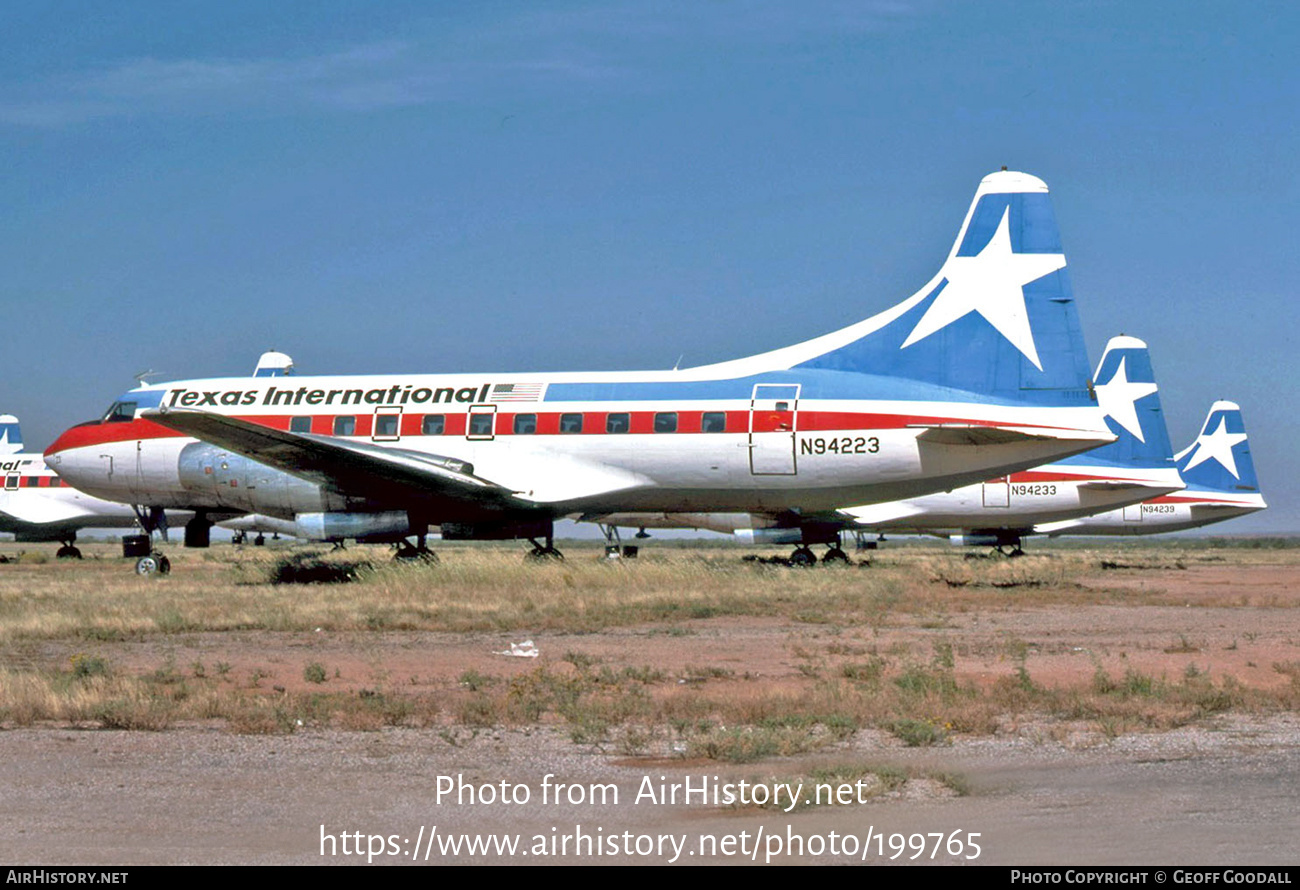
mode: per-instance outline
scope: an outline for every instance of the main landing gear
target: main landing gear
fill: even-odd
[[[544,538],[544,545],[535,537],[527,538],[533,545],[533,549],[524,556],[527,561],[542,561],[563,560],[563,555],[554,545],[553,534],[547,533]]]
[[[413,544],[408,540],[404,538],[397,542],[393,559],[408,561],[421,561],[427,563],[435,563],[439,562],[437,554],[427,547],[427,532],[417,535],[417,543]]]
[[[613,525],[598,524],[605,538],[605,558],[612,560],[637,558],[639,552],[639,545],[623,545],[618,527]],[[649,538],[643,527],[635,537],[639,538]]]
[[[788,559],[788,564],[795,567],[811,567],[817,564],[818,558],[809,545],[803,544],[798,546]],[[837,542],[831,544],[827,552],[822,556],[821,561],[823,565],[849,565],[851,561],[849,557]]]
[[[76,538],[75,531],[66,538],[61,539],[62,546],[55,553],[57,559],[83,559],[82,553],[74,544]]]

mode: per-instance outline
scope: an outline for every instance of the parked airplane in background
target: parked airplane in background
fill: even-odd
[[[292,520],[329,538],[415,535],[422,551],[429,526],[440,526],[443,538],[532,539],[536,556],[554,556],[553,521],[565,515],[619,511],[741,511],[833,516],[840,507],[906,498],[981,481],[1114,441],[1090,393],[1084,344],[1046,185],[1031,175],[1003,171],[983,179],[953,248],[938,274],[914,296],[877,316],[809,341],[747,358],[683,370],[648,372],[295,377],[290,385],[242,379],[190,380],[138,387],[117,400],[100,420],[68,429],[46,452],[50,463],[77,487],[102,497],[153,506],[197,509],[186,535],[187,545],[206,544],[209,511],[259,513]]]
[[[1185,489],[1127,507],[1073,520],[1039,524],[1035,528],[1036,534],[1063,535],[1127,535],[1152,534],[1196,528],[1263,510],[1267,506],[1260,491],[1241,412],[1237,404],[1229,401],[1217,401],[1212,405],[1198,439],[1175,458]]]
[[[21,434],[18,419],[13,415],[0,415],[0,456],[21,453],[22,447]]]
[[[1095,391],[1116,441],[1086,453],[963,488],[884,503],[843,508],[834,519],[819,518],[809,522],[795,514],[710,516],[705,517],[625,514],[583,517],[607,525],[639,527],[693,527],[732,532],[749,543],[798,544],[790,562],[810,566],[816,559],[808,545],[822,542],[831,546],[823,561],[847,560],[839,542],[842,531],[939,535],[961,543],[1012,548],[1011,555],[1019,555],[1022,537],[1033,534],[1036,524],[1079,517],[1176,491],[1184,486],[1176,468],[1146,344],[1134,337],[1112,337],[1098,366]]]

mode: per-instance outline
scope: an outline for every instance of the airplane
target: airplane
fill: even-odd
[[[747,543],[799,545],[788,561],[798,566],[817,562],[809,544],[829,544],[823,562],[848,561],[840,545],[841,532],[921,534],[952,538],[953,543],[995,547],[1012,556],[1022,555],[1022,538],[1035,533],[1035,527],[1045,522],[1073,519],[1182,490],[1184,484],[1176,468],[1146,343],[1136,338],[1120,335],[1110,340],[1097,368],[1095,391],[1116,442],[1048,464],[956,489],[879,504],[851,506],[838,511],[835,518],[818,517],[809,524],[792,514],[691,516],[621,514],[582,517],[606,526],[703,528],[733,534]]]
[[[1240,408],[1235,402],[1220,400],[1212,404],[1197,440],[1174,457],[1186,489],[1147,500],[1131,506],[1076,519],[1038,524],[1034,533],[1050,535],[1145,535],[1192,529],[1259,511],[1268,507],[1261,494]]]
[[[101,418],[66,430],[46,452],[48,463],[83,491],[114,500],[198,511],[186,530],[186,546],[206,546],[212,511],[235,511],[292,519],[308,538],[416,537],[406,550],[424,554],[429,526],[439,526],[443,539],[528,539],[532,558],[556,558],[553,521],[566,515],[617,511],[794,512],[808,516],[970,484],[1114,442],[1090,389],[1086,351],[1046,184],[1031,175],[1003,170],[983,178],[944,265],[920,291],[887,311],[824,336],[747,358],[670,371],[294,377],[292,383],[219,378],[142,385],[118,398]]]

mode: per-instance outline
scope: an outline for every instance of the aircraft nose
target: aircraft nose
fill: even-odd
[[[72,427],[57,437],[44,453],[46,464],[76,488],[102,480],[104,468],[99,452],[111,440],[99,422],[92,422]]]

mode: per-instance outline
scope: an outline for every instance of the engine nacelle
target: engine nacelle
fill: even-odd
[[[992,534],[968,534],[966,535],[950,535],[949,540],[952,545],[957,546],[997,547],[1005,543],[999,536]]]
[[[326,512],[300,513],[295,518],[293,536],[318,541],[336,541],[348,539],[395,540],[412,533],[408,514],[403,511],[386,511],[373,513],[353,512]]]
[[[242,513],[256,513],[287,518],[300,513],[346,512],[349,506],[345,498],[326,491],[319,485],[205,442],[193,442],[182,448],[178,461],[178,474],[181,485],[186,489],[200,495],[215,506]]]
[[[734,535],[738,540],[747,545],[792,544],[803,544],[803,531],[798,528],[764,528],[752,529],[736,529]]]

